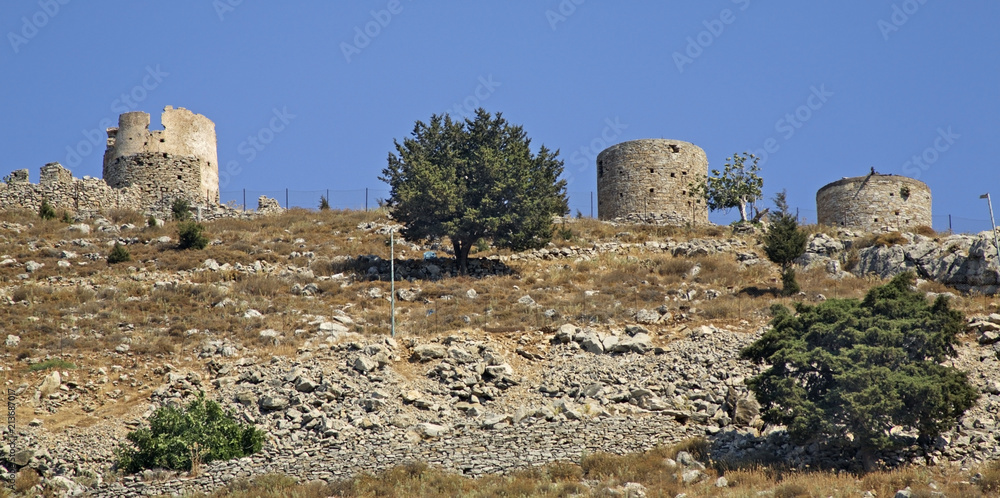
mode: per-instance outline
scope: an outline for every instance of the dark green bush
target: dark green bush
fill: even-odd
[[[176,198],[171,205],[171,210],[174,220],[179,221],[186,221],[191,219],[191,207],[188,200],[181,198]]]
[[[325,196],[321,196],[320,199],[319,210],[323,211],[331,209],[328,200]]]
[[[56,218],[56,212],[47,199],[43,199],[38,212],[40,218],[46,220],[50,220]]]
[[[130,253],[126,247],[117,241],[107,257],[107,261],[109,265],[131,261],[131,257]]]
[[[178,225],[179,249],[204,249],[208,243],[208,238],[203,235],[204,230],[204,226],[195,222],[187,221]]]
[[[118,468],[131,474],[144,469],[161,468],[177,470],[191,470],[193,464],[244,457],[260,451],[263,445],[264,433],[252,426],[238,423],[231,413],[225,412],[217,402],[205,399],[203,392],[184,409],[168,405],[158,408],[149,419],[149,426],[130,432],[125,438],[132,444],[122,443],[116,452]]]

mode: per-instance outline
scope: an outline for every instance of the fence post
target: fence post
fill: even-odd
[[[326,189],[326,198],[328,205],[330,200],[329,190],[330,189]]]
[[[368,189],[366,186],[365,191],[365,212],[369,211],[368,210]]]
[[[590,217],[594,219],[593,198],[593,191],[590,191]]]
[[[289,209],[289,190],[290,189],[286,188],[286,210]]]
[[[949,225],[949,232],[952,232],[952,215],[950,214],[948,215]]]
[[[243,188],[243,211],[245,214],[246,210],[246,190],[247,189]]]

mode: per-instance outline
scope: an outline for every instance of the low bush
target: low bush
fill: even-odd
[[[178,248],[183,250],[186,249],[204,249],[208,244],[208,238],[203,235],[204,230],[204,226],[195,222],[188,221],[178,225]]]
[[[171,212],[174,220],[179,221],[186,221],[191,219],[191,207],[188,200],[181,198],[176,198],[171,205]]]
[[[50,220],[56,218],[56,211],[47,200],[48,199],[43,199],[38,212],[39,217],[45,220]]]
[[[110,265],[131,261],[131,256],[129,250],[125,246],[120,243],[116,242],[114,246],[107,257],[107,263]]]
[[[184,409],[168,405],[158,408],[149,419],[149,426],[131,432],[125,437],[131,444],[122,444],[116,452],[118,468],[131,474],[144,469],[161,468],[176,470],[189,470],[201,463],[244,457],[258,452],[262,449],[264,433],[252,426],[238,423],[231,413],[225,412],[217,402],[205,399],[203,392]]]
[[[52,359],[31,365],[28,370],[31,371],[42,371],[50,369],[64,370],[75,369],[76,365],[70,362],[60,359]]]

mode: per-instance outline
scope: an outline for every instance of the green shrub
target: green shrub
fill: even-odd
[[[130,253],[126,247],[117,241],[107,257],[107,262],[109,265],[131,261],[131,257]]]
[[[68,211],[63,211],[62,218],[61,220],[63,223],[70,224],[74,221]]]
[[[193,465],[248,456],[262,450],[264,433],[252,426],[238,423],[230,412],[225,412],[217,402],[205,399],[203,392],[184,409],[168,405],[159,407],[149,419],[149,426],[131,432],[125,437],[131,444],[122,443],[116,451],[117,467],[131,474],[143,469],[162,468],[177,470],[191,470]]]
[[[171,210],[174,220],[179,221],[188,221],[191,217],[191,207],[188,200],[181,198],[176,198],[171,205]]]
[[[56,212],[47,199],[43,199],[38,212],[40,218],[46,220],[50,220],[56,218]]]
[[[330,206],[327,198],[326,197],[321,195],[320,199],[319,210],[324,211],[329,210]]]
[[[29,366],[28,370],[33,372],[38,371],[42,371],[50,369],[67,370],[74,369],[77,367],[73,363],[60,359],[52,359],[41,362]]]
[[[940,297],[930,305],[922,292],[911,290],[915,275],[906,272],[896,277],[888,284],[870,289],[864,299],[830,299],[816,306],[797,304],[795,315],[782,305],[773,305],[771,328],[756,342],[741,351],[741,355],[757,364],[770,364],[770,368],[746,382],[762,404],[761,417],[768,423],[786,425],[788,433],[797,444],[833,439],[851,443],[869,457],[876,451],[906,445],[905,439],[894,437],[889,430],[896,425],[919,431],[919,443],[929,444],[943,431],[952,428],[979,396],[968,380],[966,373],[946,364],[946,360],[956,356],[957,335],[964,330],[965,320],[962,313],[951,309],[946,298]]]
[[[159,225],[158,224],[157,220],[154,215],[150,214],[147,219],[146,222],[147,227],[151,228],[155,228]]]
[[[204,249],[208,243],[208,238],[203,235],[204,226],[195,222],[187,221],[178,225],[178,229],[179,249]]]

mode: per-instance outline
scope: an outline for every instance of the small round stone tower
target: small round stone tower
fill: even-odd
[[[708,210],[705,204],[688,195],[690,183],[701,180],[708,175],[708,163],[706,153],[694,144],[681,141],[661,139],[644,139],[620,143],[602,151],[597,158],[598,218],[608,220],[633,216],[646,220],[655,220],[677,225],[708,223]]]
[[[193,113],[184,108],[166,106],[161,118],[163,130],[149,131],[150,115],[144,112],[131,112],[120,115],[118,128],[108,128],[107,148],[104,157],[103,178],[107,184],[115,188],[138,186],[144,202],[149,206],[176,198],[184,198],[196,205],[210,206],[219,204],[219,190],[217,146],[214,122],[202,115]]]
[[[919,226],[932,226],[932,204],[931,191],[925,183],[908,177],[878,173],[873,170],[868,176],[845,178],[831,183],[821,188],[817,193],[816,198],[819,224],[846,228],[870,232],[911,230]]]

